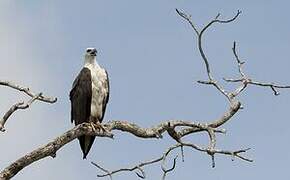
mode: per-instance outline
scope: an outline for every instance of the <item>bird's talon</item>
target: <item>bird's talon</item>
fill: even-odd
[[[98,132],[96,131],[101,132],[102,131],[103,132],[107,132],[107,131],[104,126],[100,123],[95,123],[91,122],[90,124],[94,132]]]
[[[96,132],[95,124],[91,122],[90,124],[94,132]]]

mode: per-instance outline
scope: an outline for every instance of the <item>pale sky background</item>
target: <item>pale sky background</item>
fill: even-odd
[[[115,119],[123,119],[148,127],[169,119],[180,119],[204,122],[220,117],[228,108],[226,100],[212,87],[200,85],[194,82],[207,77],[196,46],[196,38],[191,28],[175,13],[175,8],[179,8],[191,14],[194,21],[199,28],[220,13],[222,18],[230,18],[240,9],[243,13],[234,23],[213,26],[204,37],[204,46],[216,78],[229,77],[237,77],[238,73],[231,49],[233,40],[238,41],[238,49],[241,59],[246,60],[245,71],[250,77],[259,81],[290,84],[289,59],[290,26],[289,15],[290,2],[286,1],[263,0],[227,1],[150,0],[144,1],[128,0],[118,1],[84,0],[80,1],[58,0],[43,1],[35,0],[20,1],[10,0],[0,0],[0,80],[10,80],[30,87],[35,91],[58,97],[58,102],[52,105],[40,102],[34,103],[30,109],[13,114],[6,126],[7,132],[0,134],[0,168],[2,169],[18,158],[53,139],[74,126],[70,122],[70,104],[68,96],[73,80],[83,65],[83,54],[86,47],[96,47],[99,51],[98,62],[108,70],[111,82],[111,95],[104,121]],[[189,149],[185,150],[185,163],[178,159],[176,170],[168,175],[168,180],[187,179],[243,180],[248,179],[289,179],[290,146],[289,142],[290,130],[289,116],[290,98],[290,90],[281,90],[281,96],[275,97],[270,89],[266,88],[249,87],[240,98],[245,108],[223,127],[228,130],[228,134],[218,136],[218,147],[228,150],[251,147],[247,155],[256,161],[250,163],[238,160],[232,162],[230,158],[218,155],[216,159],[216,168],[212,169],[209,156]],[[82,154],[78,142],[74,141],[57,152],[56,158],[43,159],[24,169],[13,178],[17,180],[37,179],[48,180],[54,179],[87,180],[95,179],[100,171],[91,165],[90,161],[96,162],[111,170],[134,165],[143,160],[148,160],[160,156],[166,148],[175,143],[166,135],[162,140],[145,140],[115,131],[115,140],[97,138],[87,160],[82,160]],[[13,103],[28,98],[16,91],[0,86],[0,112],[2,116]],[[159,164],[145,168],[149,180],[160,179],[162,172]],[[113,179],[124,179],[129,180],[138,179],[135,174],[130,172],[116,175]],[[195,135],[186,139],[192,142],[206,144],[205,136]],[[234,84],[226,87],[233,89]]]

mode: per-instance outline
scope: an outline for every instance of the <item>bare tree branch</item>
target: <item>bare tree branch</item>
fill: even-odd
[[[92,164],[98,168],[106,173],[110,178],[112,180],[112,172],[111,172],[108,170],[93,162],[91,162]],[[130,171],[132,171],[136,169],[137,169],[137,167],[135,168],[128,169]],[[122,171],[124,170],[120,170],[119,171],[119,172]],[[127,171],[127,168],[126,170],[123,171]]]
[[[213,79],[210,73],[211,73],[210,70],[209,63],[205,54],[202,47],[202,36],[205,31],[212,25],[215,23],[229,23],[235,20],[241,13],[242,12],[238,10],[237,14],[232,18],[227,20],[222,20],[218,19],[220,15],[220,14],[217,15],[214,20],[210,21],[201,31],[198,37],[198,48],[206,66],[208,77],[210,81],[213,81]]]
[[[238,11],[236,15],[232,18],[227,20],[223,20],[217,19],[220,17],[220,13],[211,21],[204,27],[202,29],[199,34],[196,28],[191,19],[191,17],[177,9],[176,10],[176,11],[178,14],[179,15],[188,22],[195,31],[197,36],[198,36],[198,48],[201,56],[205,64],[206,68],[207,75],[208,77],[208,81],[198,81],[198,83],[210,85],[212,85],[220,92],[221,92],[230,102],[232,97],[227,93],[221,85],[219,85],[217,81],[212,77],[210,67],[209,62],[204,52],[202,45],[202,39],[203,35],[209,27],[215,23],[229,23],[235,20],[241,13],[241,11]]]
[[[36,94],[31,91],[30,88],[18,85],[15,83],[8,81],[4,81],[0,80],[0,85],[9,87],[17,90],[23,92],[32,98],[35,97]],[[47,97],[42,94],[36,99],[38,100],[49,103],[55,103],[57,100],[57,98]]]
[[[180,147],[188,147],[196,150],[202,152],[209,154],[212,158],[212,154],[218,154],[227,155],[231,157],[236,157],[242,160],[249,162],[253,162],[253,160],[245,157],[240,154],[243,153],[249,150],[250,150],[250,148],[233,151],[229,151],[223,150],[213,149],[209,150],[208,148],[204,148],[191,143],[178,143],[170,147],[164,152],[162,156],[152,160],[143,162],[130,168],[123,168],[112,171],[105,170],[102,166],[92,163],[101,170],[105,172],[104,174],[99,174],[96,176],[100,177],[104,177],[108,176],[112,177],[112,175],[122,172],[127,171],[133,171],[137,169],[138,167],[142,168],[142,167],[160,162],[162,162],[161,164],[161,168],[163,172],[162,180],[163,179],[164,179],[167,173],[174,170],[176,163],[177,156],[175,156],[173,164],[171,168],[167,169],[165,167],[165,161],[168,155],[174,150]]]
[[[215,23],[228,23],[232,22],[237,19],[237,18],[241,13],[242,12],[238,10],[237,14],[232,18],[227,20],[221,20],[219,19],[220,15],[220,13],[212,20],[206,25],[204,26],[200,32],[198,31],[196,27],[192,21],[190,16],[181,11],[176,9],[176,12],[191,25],[195,32],[198,37],[198,48],[202,58],[205,64],[208,78],[210,80],[206,81],[203,81],[199,80],[198,83],[209,85],[213,85],[220,92],[230,101],[240,94],[247,86],[249,84],[260,86],[269,87],[274,93],[274,95],[279,95],[277,88],[290,88],[290,86],[286,86],[276,85],[273,83],[262,83],[253,81],[246,76],[242,69],[243,62],[239,59],[236,48],[236,43],[235,41],[232,50],[238,65],[238,69],[241,76],[241,78],[239,79],[223,79],[229,82],[241,82],[241,85],[237,87],[235,91],[231,92],[227,92],[216,80],[212,77],[209,62],[206,56],[202,47],[202,36],[205,31],[212,25]]]
[[[209,123],[193,123],[192,121],[174,120],[169,120],[151,128],[142,128],[135,124],[125,121],[112,121],[104,124],[108,131],[115,130],[119,130],[133,134],[135,136],[143,138],[158,138],[162,137],[162,134],[167,131],[170,136],[179,143],[169,148],[164,152],[163,156],[152,160],[143,162],[131,168],[123,168],[112,171],[108,171],[104,174],[99,174],[98,177],[112,176],[114,174],[125,171],[134,171],[138,167],[142,168],[144,166],[156,163],[162,161],[163,166],[166,158],[171,151],[177,148],[190,147],[202,152],[205,152],[213,157],[216,154],[222,154],[227,155],[234,156],[247,161],[253,161],[240,155],[241,150],[235,151],[229,151],[219,150],[215,149],[216,143],[216,138],[215,133],[224,133],[226,130],[222,130],[216,129],[228,121],[240,108],[240,103],[233,101],[233,103],[229,110],[224,113],[222,117]],[[206,131],[209,135],[210,141],[208,148],[204,148],[193,144],[181,142],[181,138],[190,134],[202,131]],[[167,173],[173,170],[168,171],[163,171],[163,179],[165,178]],[[181,130],[177,131],[173,129],[176,127],[181,127]],[[176,160],[174,160],[174,168],[175,166]],[[214,159],[212,165],[214,168]],[[182,157],[184,156],[182,151]],[[164,167],[162,169],[166,169]]]
[[[190,16],[189,16],[177,9],[176,8],[176,12],[183,18],[189,22],[191,26],[195,31],[198,37],[198,48],[202,58],[206,66],[207,76],[208,74],[209,81],[213,81],[213,77],[212,77],[210,68],[208,60],[206,56],[202,47],[202,36],[205,31],[212,25],[215,23],[229,23],[235,20],[241,13],[242,12],[238,10],[237,14],[232,18],[227,20],[222,20],[218,19],[220,15],[220,13],[211,21],[203,28],[202,29],[200,33],[197,31],[195,26],[192,21]]]
[[[190,121],[174,120],[167,121],[160,124],[151,128],[144,128],[140,127],[136,124],[125,121],[111,121],[102,125],[106,128],[106,132],[94,132],[93,128],[85,123],[74,128],[68,131],[54,140],[44,146],[37,149],[19,159],[4,169],[0,174],[0,178],[7,179],[12,177],[17,174],[20,170],[34,162],[39,160],[48,156],[54,157],[56,153],[60,148],[74,139],[84,134],[89,135],[94,135],[104,137],[113,137],[111,131],[115,130],[119,130],[124,132],[128,132],[137,137],[144,138],[161,138],[163,133],[167,132],[174,127],[187,128],[185,129],[192,128],[191,133],[199,132],[203,131],[208,132],[221,132],[213,130],[224,124],[229,118],[229,116],[233,116],[239,107],[234,108],[236,109],[231,108],[220,119],[211,123],[194,123]],[[182,129],[178,132],[177,132],[180,138],[189,134],[189,132],[183,133],[184,131]],[[199,146],[191,145],[200,151],[208,152],[208,148],[197,148]],[[156,162],[154,160],[149,162],[138,165],[140,171],[142,166]],[[184,143],[179,143],[179,145],[173,147],[173,149],[183,146],[190,146]],[[220,153],[220,151],[212,150],[212,152],[216,153]],[[116,172],[123,171],[125,170],[119,170]],[[215,140],[211,140],[211,142],[215,142]],[[216,138],[213,135],[212,138]],[[171,151],[170,149],[167,154]]]
[[[216,130],[215,128],[217,128],[227,122],[240,108],[241,104],[238,102],[234,102],[230,107],[228,111],[227,111],[219,118],[209,123],[195,123],[191,121],[177,120],[172,120],[166,121],[155,126],[151,128],[142,128],[140,127],[136,124],[126,121],[118,121],[120,120],[111,121],[103,125],[108,129],[108,131],[114,130],[118,130],[128,132],[138,137],[145,138],[162,138],[162,134],[170,129],[177,127],[188,127],[184,129],[183,129],[178,132],[178,136],[182,137],[192,133],[198,132],[205,131],[209,128],[214,128],[216,132],[221,132],[221,130]]]
[[[106,137],[113,138],[113,134],[110,133],[105,131],[96,131],[95,133],[94,129],[91,124],[84,123],[79,125],[59,136],[52,141],[45,145],[31,152],[20,158],[5,168],[0,172],[0,180],[7,180],[11,178],[16,175],[19,171],[33,163],[48,156],[55,157],[58,150],[65,145],[78,137],[84,135],[93,135],[101,137]]]
[[[139,175],[141,174],[137,174],[136,172],[137,176],[144,178],[146,177],[144,170],[143,171],[142,167],[156,163],[161,161],[162,159],[162,157],[159,158],[143,162],[139,164],[134,166],[134,167],[127,168],[123,168],[116,170],[110,172],[110,171],[104,169],[104,168],[97,164],[93,162],[91,162],[92,164],[101,170],[105,172],[105,174],[99,174],[96,176],[101,177],[109,176],[112,177],[112,175],[120,172],[129,171],[133,171],[138,170],[142,172],[142,176]]]
[[[242,65],[246,62],[242,62],[239,58],[237,54],[236,47],[236,42],[234,41],[232,50],[238,64],[238,66],[239,72],[242,78],[245,78],[246,77],[244,73],[243,74]]]
[[[290,89],[290,86],[288,85],[277,85],[274,83],[266,83],[254,81],[250,78],[248,78],[246,74],[243,72],[242,67],[242,65],[246,62],[242,62],[239,58],[236,48],[236,41],[235,43],[234,41],[232,51],[233,49],[233,53],[238,64],[238,67],[241,78],[237,79],[222,78],[228,82],[241,83],[241,85],[232,93],[230,94],[234,97],[238,96],[249,84],[263,87],[269,87],[273,92],[276,96],[280,94],[277,89]]]
[[[40,97],[42,93],[40,93],[38,94],[33,97],[27,102],[26,103],[22,102],[17,103],[12,106],[5,114],[1,120],[0,118],[0,131],[4,132],[5,130],[4,126],[9,117],[17,110],[20,109],[25,109],[29,108],[32,103],[39,97]]]
[[[27,102],[25,104],[24,102],[20,102],[16,103],[10,107],[10,109],[6,112],[2,118],[0,118],[0,131],[4,132],[5,130],[5,124],[9,118],[16,110],[21,109],[25,109],[29,108],[32,103],[36,100],[42,101],[48,103],[55,103],[57,100],[57,98],[46,97],[42,95],[44,94],[42,93],[38,93],[36,94],[30,91],[31,90],[27,87],[24,87],[16,84],[12,82],[6,81],[1,81],[0,79],[0,85],[10,87],[26,94],[32,98]]]
[[[289,85],[284,85],[286,86],[280,85],[276,85],[273,83],[263,83],[250,80],[252,81],[248,82],[248,84],[256,85],[259,86],[270,87],[271,89],[274,93],[274,95],[278,95],[281,94],[277,91],[277,87],[278,89],[283,88],[281,89],[285,88],[289,89],[290,87]]]
[[[103,136],[108,137],[108,136],[112,137],[111,130],[119,130],[124,132],[128,132],[137,137],[144,138],[162,138],[162,134],[171,130],[177,127],[185,128],[176,133],[181,137],[197,132],[205,131],[206,133],[208,129],[214,129],[214,131],[218,133],[222,131],[215,128],[217,128],[225,123],[238,111],[240,105],[241,104],[237,103],[232,106],[225,113],[222,117],[210,123],[195,123],[191,121],[177,120],[170,120],[159,124],[150,128],[143,128],[134,123],[132,123],[125,121],[111,121],[107,123],[103,124],[107,132],[100,133],[92,132],[93,130],[85,125],[81,126],[77,126],[71,130],[68,131],[51,142],[44,146],[35,150],[19,159],[3,170],[0,174],[0,179],[9,179],[19,172],[20,170],[34,162],[39,160],[48,156],[55,156],[56,151],[69,142],[78,137],[85,134],[90,135]]]
[[[192,21],[191,16],[186,14],[182,12],[177,9],[176,8],[176,12],[188,22],[194,30],[197,36],[199,36],[200,33],[199,32]]]

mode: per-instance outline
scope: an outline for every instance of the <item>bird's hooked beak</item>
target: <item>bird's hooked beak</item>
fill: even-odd
[[[97,55],[97,50],[95,48],[91,50],[93,51],[90,52],[90,55],[95,56]]]

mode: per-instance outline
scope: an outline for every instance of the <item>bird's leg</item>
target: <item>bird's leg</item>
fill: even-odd
[[[94,132],[99,131],[107,132],[107,131],[103,125],[96,119],[95,119],[92,117],[90,117],[90,124]]]

